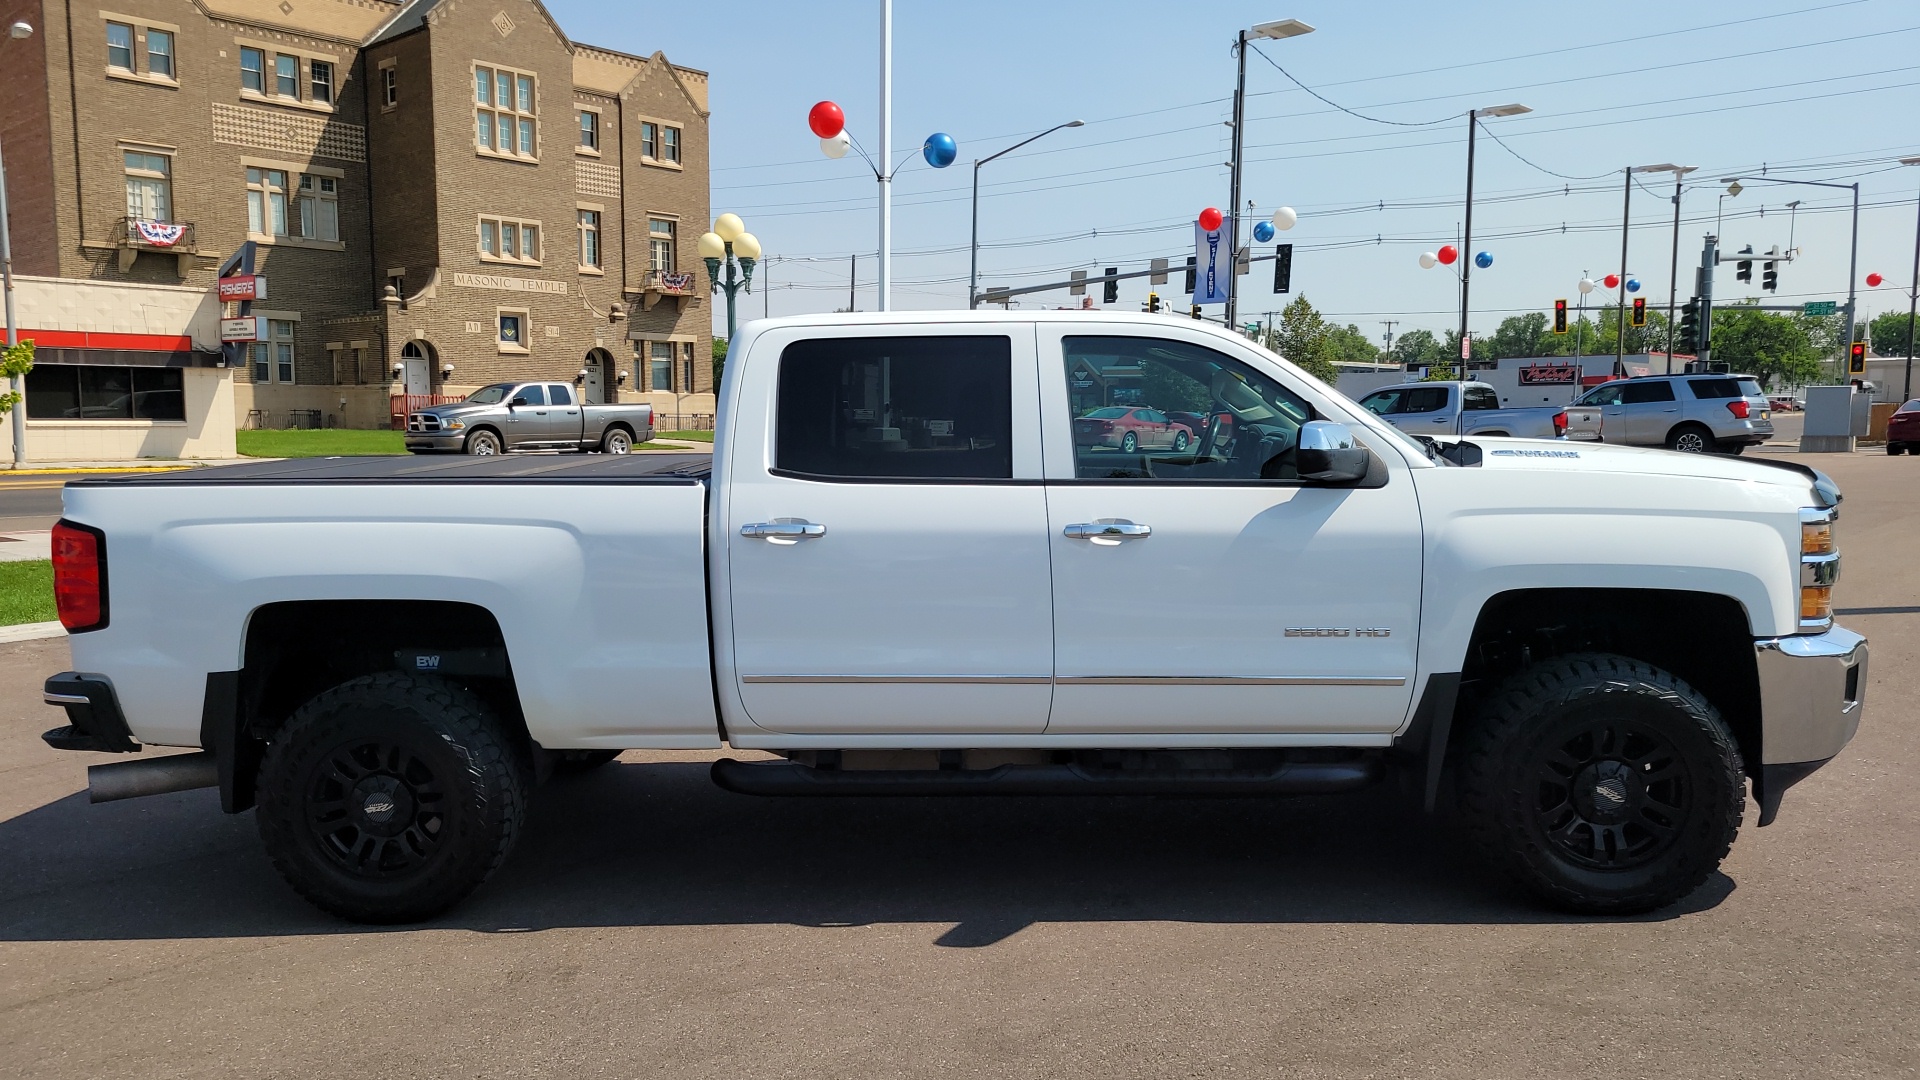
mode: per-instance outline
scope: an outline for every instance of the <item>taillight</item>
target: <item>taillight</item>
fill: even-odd
[[[1565,411],[1559,411],[1552,418],[1552,422],[1556,437],[1565,437],[1568,427],[1568,420]]]
[[[52,562],[56,605],[60,621],[71,633],[103,628],[107,622],[106,575],[104,535],[96,529],[63,521],[57,522],[51,533]]]
[[[1727,407],[1736,419],[1745,420],[1749,418],[1750,412],[1749,402],[1739,399],[1727,401]]]

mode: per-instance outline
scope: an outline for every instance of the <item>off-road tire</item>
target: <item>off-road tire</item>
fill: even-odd
[[[1737,834],[1744,805],[1743,767],[1735,741],[1713,706],[1687,683],[1651,665],[1615,655],[1586,652],[1547,660],[1523,668],[1480,705],[1460,746],[1458,795],[1462,819],[1482,857],[1502,876],[1555,907],[1582,914],[1629,915],[1673,904],[1699,887],[1718,868]],[[1573,822],[1556,826],[1555,801]],[[1585,745],[1591,751],[1584,761],[1568,749]],[[1584,857],[1573,852],[1584,842],[1590,849]],[[1565,776],[1563,796],[1552,779]],[[1618,796],[1600,789],[1617,783]],[[1611,740],[1593,733],[1612,730]]]
[[[463,449],[464,454],[479,456],[496,456],[504,453],[504,446],[499,436],[490,430],[483,429],[474,432],[467,437]]]
[[[554,772],[562,774],[576,774],[590,771],[610,763],[619,757],[621,750],[568,749],[556,751],[552,753],[551,764]]]
[[[486,880],[505,859],[521,829],[531,777],[518,744],[478,696],[438,677],[384,672],[356,678],[320,694],[302,706],[272,738],[258,772],[257,826],[275,867],[297,892],[323,910],[359,923],[403,923],[426,919],[450,908]]]
[[[1715,441],[1710,430],[1700,424],[1688,422],[1678,425],[1669,433],[1664,446],[1671,451],[1694,453],[1706,453],[1715,448]]]

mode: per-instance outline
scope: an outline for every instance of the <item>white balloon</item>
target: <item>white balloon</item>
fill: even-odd
[[[1439,263],[1437,257],[1434,253],[1429,252],[1420,254],[1418,259],[1420,266],[1424,269],[1431,269]]]
[[[820,139],[820,145],[823,153],[829,158],[836,159],[844,157],[850,148],[850,135],[844,130],[833,137]]]
[[[1586,278],[1582,278],[1578,283],[1578,290],[1583,294],[1589,294],[1597,287],[1593,280]]]
[[[1293,208],[1282,206],[1273,213],[1271,220],[1276,229],[1283,231],[1291,229],[1298,222],[1298,216]]]

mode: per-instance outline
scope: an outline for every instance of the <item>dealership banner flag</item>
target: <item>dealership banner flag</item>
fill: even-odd
[[[1195,305],[1224,304],[1228,301],[1228,265],[1232,257],[1224,238],[1224,229],[1207,230],[1195,224],[1196,259],[1194,288],[1191,303]]]

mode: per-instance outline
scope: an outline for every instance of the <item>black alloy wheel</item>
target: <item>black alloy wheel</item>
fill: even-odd
[[[1689,767],[1666,734],[1645,723],[1598,717],[1538,757],[1534,826],[1540,839],[1573,863],[1601,870],[1627,869],[1648,863],[1670,844],[1689,813],[1692,785]]]
[[[320,759],[307,794],[307,824],[316,847],[347,873],[379,879],[422,866],[434,853],[446,830],[447,790],[430,763],[408,747],[386,738],[372,737],[345,742]]]

